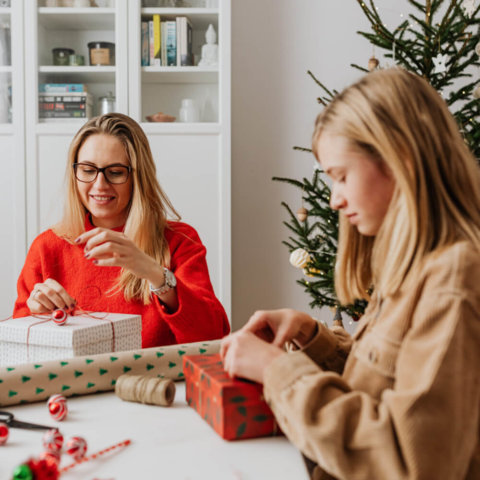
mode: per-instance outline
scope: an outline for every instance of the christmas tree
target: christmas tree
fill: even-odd
[[[427,0],[423,2],[411,0],[406,1],[412,12],[392,30],[383,21],[374,0],[365,1],[356,0],[371,25],[371,32],[356,32],[371,42],[372,46],[384,51],[387,66],[399,66],[424,77],[444,98],[457,121],[461,132],[474,155],[480,160],[480,79],[475,71],[480,65],[480,6],[475,5],[476,0]],[[302,180],[274,177],[278,181],[287,182],[302,191],[302,206],[295,214],[286,203],[282,202],[290,217],[284,223],[290,231],[289,239],[283,242],[291,252],[290,261],[294,266],[303,269],[304,276],[297,281],[311,297],[310,308],[326,306],[336,308],[338,321],[342,310],[354,318],[362,314],[366,305],[365,301],[357,301],[352,305],[340,305],[336,297],[334,285],[334,274],[338,232],[338,213],[329,208],[330,189],[323,179],[320,170],[316,170],[312,179],[303,178]],[[316,100],[325,107],[338,92],[327,88],[311,71],[307,72],[320,88],[321,94]],[[368,61],[367,68],[355,64],[351,66],[367,73],[375,69],[384,67],[374,55]],[[309,148],[293,147],[297,150],[312,153]]]

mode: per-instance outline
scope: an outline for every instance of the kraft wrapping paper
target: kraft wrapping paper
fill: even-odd
[[[8,367],[0,367],[0,407],[47,400],[52,394],[58,393],[67,397],[114,390],[117,378],[125,373],[157,376],[161,378],[169,378],[173,380],[184,380],[183,367],[183,355],[211,354],[219,352],[220,346],[220,340],[210,341],[109,353],[18,365]]]

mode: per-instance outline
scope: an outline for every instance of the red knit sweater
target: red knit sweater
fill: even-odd
[[[139,301],[126,301],[122,292],[108,293],[115,283],[120,273],[120,267],[104,267],[94,265],[91,260],[85,259],[83,245],[74,245],[57,236],[52,230],[45,231],[36,238],[29,249],[24,266],[17,283],[18,296],[14,309],[13,317],[21,317],[31,315],[26,302],[36,283],[43,283],[48,277],[57,280],[76,301],[78,306],[86,311],[138,314],[142,316],[142,347],[148,347],[215,339],[220,338],[228,333],[230,328],[225,311],[215,295],[210,281],[206,259],[206,250],[197,233],[191,226],[180,222],[169,222],[169,227],[164,232],[169,245],[171,257],[170,269],[174,272],[177,279],[176,289],[179,303],[178,311],[168,314],[156,295],[152,295],[153,299],[151,305],[145,305]],[[87,220],[86,225],[87,230],[94,228]]]

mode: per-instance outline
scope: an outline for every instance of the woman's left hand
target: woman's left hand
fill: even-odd
[[[231,377],[236,376],[252,380],[263,384],[263,381],[265,368],[278,356],[286,353],[278,347],[266,342],[253,333],[245,330],[241,330],[231,335],[226,337],[222,341],[222,350],[224,368]]]
[[[86,243],[84,249],[86,258],[91,259],[96,265],[103,266],[112,266],[121,267],[132,272],[136,277],[150,279],[153,273],[158,271],[162,268],[155,260],[146,254],[137,247],[132,240],[122,233],[108,229],[99,227],[81,234],[74,242],[80,244]]]

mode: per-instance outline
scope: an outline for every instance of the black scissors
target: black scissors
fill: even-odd
[[[14,416],[12,413],[5,411],[0,411],[0,422],[4,423],[8,426],[12,428],[19,428],[33,430],[58,430],[58,428],[31,423],[15,420]]]

